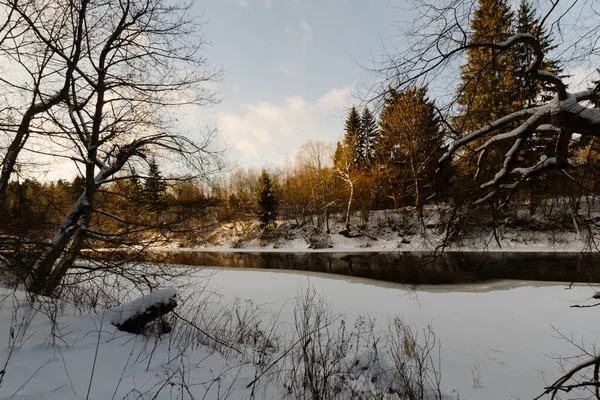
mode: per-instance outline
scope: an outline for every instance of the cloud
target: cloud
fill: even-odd
[[[306,100],[298,96],[288,97],[280,105],[269,102],[259,102],[244,106],[241,113],[220,113],[217,118],[221,133],[239,157],[235,157],[239,164],[260,167],[266,164],[278,164],[287,156],[293,157],[297,149],[308,140],[315,139],[333,143],[341,138],[343,130],[343,120],[350,92],[349,87],[331,90],[315,100]]]

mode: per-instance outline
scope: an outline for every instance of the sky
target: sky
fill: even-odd
[[[190,117],[192,126],[216,125],[231,151],[230,158],[237,165],[258,168],[276,166],[294,158],[296,150],[307,141],[313,139],[334,143],[342,138],[345,114],[351,105],[360,101],[356,96],[358,83],[365,83],[371,79],[367,68],[373,65],[371,60],[381,56],[385,47],[396,47],[398,38],[397,23],[405,18],[406,11],[399,8],[405,0],[209,0],[194,2],[193,11],[208,20],[203,30],[208,43],[205,54],[212,67],[222,67],[224,72],[222,81],[214,85],[221,103],[206,109],[195,111]]]
[[[202,31],[208,43],[203,50],[211,68],[223,70],[222,80],[209,84],[220,100],[218,104],[202,108],[187,108],[183,110],[184,129],[192,138],[207,129],[218,128],[221,141],[229,149],[226,153],[231,167],[274,168],[294,160],[297,150],[309,140],[320,140],[333,145],[343,137],[344,120],[350,107],[362,101],[358,95],[361,85],[369,86],[374,80],[368,69],[388,51],[395,55],[405,46],[398,27],[407,28],[413,20],[412,0],[205,0],[192,2],[191,12],[206,22]],[[70,162],[55,161],[36,171],[37,179],[55,179],[75,176],[76,172]],[[595,64],[570,71],[578,82],[580,77],[588,78]],[[567,37],[576,37],[568,31],[578,24],[565,18],[562,25]],[[444,79],[437,79],[453,94],[455,86]],[[588,3],[597,0],[582,0],[581,9],[589,8]],[[574,11],[575,18],[583,18],[587,13]],[[33,164],[39,165],[38,155],[33,155]],[[549,4],[536,0],[542,9]],[[554,14],[562,16],[562,9]],[[575,84],[570,89],[580,89]],[[513,8],[519,0],[513,0]]]
[[[395,53],[404,46],[398,27],[408,27],[412,21],[411,0],[206,0],[194,2],[192,10],[207,21],[203,31],[209,44],[206,48],[206,57],[212,66],[224,70],[223,80],[214,86],[219,95],[220,104],[188,114],[189,125],[192,129],[209,126],[217,126],[229,149],[229,157],[234,165],[257,168],[278,166],[293,159],[298,148],[309,140],[321,140],[333,144],[342,138],[345,116],[352,105],[360,102],[358,85],[369,85],[374,79],[367,69],[387,51]],[[571,72],[577,80],[590,72],[590,66]],[[562,29],[569,29],[569,20],[564,20]],[[511,4],[515,10],[520,0],[513,0]],[[544,10],[549,4],[537,3]]]

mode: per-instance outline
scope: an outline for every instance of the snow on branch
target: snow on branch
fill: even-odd
[[[536,107],[530,109],[520,110],[510,114],[495,121],[455,141],[449,148],[445,154],[440,158],[439,163],[442,164],[450,159],[453,154],[460,148],[490,133],[497,131],[511,123],[519,120],[525,117],[533,115],[538,111]]]

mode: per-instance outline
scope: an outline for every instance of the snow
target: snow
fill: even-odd
[[[574,286],[567,290],[567,285],[504,281],[467,285],[419,287],[416,291],[405,286],[354,278],[341,278],[323,274],[292,273],[210,268],[190,276],[178,283],[178,297],[188,298],[214,292],[209,308],[202,308],[202,314],[229,305],[240,311],[249,304],[263,311],[265,321],[275,316],[278,322],[274,329],[285,332],[293,329],[295,294],[310,287],[325,296],[333,313],[342,313],[349,326],[360,316],[372,317],[382,329],[397,315],[420,332],[430,324],[441,343],[442,388],[449,393],[458,393],[461,400],[531,398],[539,394],[546,383],[558,377],[560,371],[555,355],[567,356],[579,353],[577,348],[558,334],[590,346],[597,338],[594,309],[574,309],[569,306],[592,298],[596,291],[588,286]],[[0,289],[0,370],[8,357],[5,375],[0,389],[0,398],[29,399],[69,399],[152,398],[163,399],[182,396],[183,381],[195,398],[217,399],[227,391],[231,398],[250,398],[250,391],[244,387],[255,377],[255,370],[206,346],[191,346],[182,358],[176,348],[176,331],[160,338],[137,336],[116,331],[108,314],[65,305],[54,314],[44,301],[32,309],[24,292]],[[143,304],[170,298],[174,291],[170,289],[152,294]],[[269,382],[263,398],[283,398],[281,390]],[[47,315],[56,315],[56,324],[52,324]]]
[[[190,351],[183,353],[175,335],[166,335],[159,338],[120,332],[104,318],[105,314],[70,306],[59,307],[56,316],[56,324],[51,322],[52,309],[45,301],[32,308],[24,292],[0,289],[0,370],[6,370],[0,386],[0,399],[122,399],[163,399],[180,398],[187,385],[196,398],[217,399],[226,397],[222,394],[230,391],[239,395],[245,392],[243,381],[248,382],[254,375],[254,370],[238,363],[235,359],[230,361],[210,348],[203,346],[189,347]]]
[[[118,326],[122,324],[133,316],[141,313],[150,308],[159,304],[167,304],[169,300],[176,297],[176,290],[173,288],[166,288],[153,291],[149,294],[140,297],[131,302],[127,303],[108,309],[104,311],[105,316],[105,320],[109,322],[113,325]]]
[[[239,295],[278,312],[283,321],[291,319],[290,300],[299,289],[310,285],[325,295],[333,310],[346,315],[349,322],[361,315],[375,318],[382,326],[394,316],[400,316],[409,324],[420,330],[431,324],[442,349],[442,387],[448,392],[456,390],[462,400],[531,398],[541,393],[546,381],[558,378],[560,370],[554,355],[571,355],[579,352],[574,346],[557,336],[559,331],[578,342],[583,339],[591,346],[596,338],[597,326],[591,322],[595,317],[595,311],[587,312],[570,308],[571,304],[588,299],[595,292],[587,286],[575,286],[565,291],[566,285],[504,281],[467,285],[452,285],[419,287],[416,292],[405,286],[347,277],[336,278],[326,274],[284,273],[257,271],[222,270],[211,278],[211,285],[233,295]],[[477,366],[480,371],[480,388],[473,388],[472,371]]]

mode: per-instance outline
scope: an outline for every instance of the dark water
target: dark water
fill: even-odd
[[[567,282],[600,282],[600,254],[573,252],[566,253],[544,252],[447,252],[440,255],[421,252],[323,253],[319,252],[307,253],[224,252],[188,252],[156,253],[160,261],[187,265],[307,271],[351,276],[405,284],[438,284],[467,283],[501,279]]]

